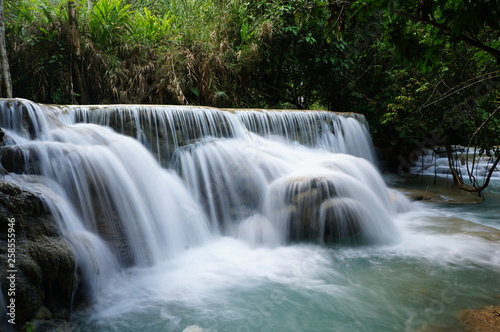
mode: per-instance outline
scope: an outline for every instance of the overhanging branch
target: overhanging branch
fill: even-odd
[[[456,37],[460,40],[470,45],[486,52],[492,55],[497,59],[500,59],[500,50],[491,47],[483,43],[476,39],[471,38],[462,34]],[[438,29],[447,35],[451,36],[451,30],[449,27],[426,18],[422,18],[398,11],[396,14],[411,20],[417,22],[423,23],[434,27]]]

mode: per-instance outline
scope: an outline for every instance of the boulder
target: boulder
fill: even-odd
[[[271,185],[270,206],[282,216],[275,216],[278,220],[282,217],[286,218],[283,222],[287,225],[288,235],[292,241],[310,240],[314,241],[336,243],[349,241],[349,239],[361,232],[361,224],[363,208],[360,203],[353,199],[341,196],[338,185],[336,186],[335,179],[328,177],[313,177],[297,177],[286,179],[280,179]]]
[[[0,223],[2,231],[0,235],[0,284],[6,301],[10,301],[11,297],[15,299],[16,307],[15,318],[16,326],[21,326],[26,322],[36,318],[54,318],[67,319],[73,304],[72,299],[80,279],[76,272],[76,265],[75,256],[71,246],[65,239],[60,236],[57,225],[39,197],[33,193],[21,189],[10,183],[0,181]],[[9,224],[13,221],[15,233],[15,262],[7,261],[8,245],[8,232]],[[7,271],[15,269],[15,296],[9,296],[10,285]]]

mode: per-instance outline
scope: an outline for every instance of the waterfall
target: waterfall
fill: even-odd
[[[181,147],[188,145],[208,137],[219,138],[245,138],[249,131],[265,137],[274,136],[311,147],[322,148],[335,153],[346,153],[364,158],[374,163],[375,158],[365,118],[359,114],[351,113],[338,114],[326,111],[258,110],[217,109],[204,107],[157,105],[106,105],[102,106],[70,106],[64,109],[63,120],[66,123],[86,122],[111,127],[118,132],[136,138],[152,152],[163,165],[169,165],[174,152]]]
[[[375,160],[367,126],[363,117],[356,114],[339,114],[323,111],[282,111],[218,109],[205,107],[126,105],[94,106],[56,106],[40,105],[21,99],[0,100],[0,126],[7,133],[0,151],[2,166],[9,174],[6,179],[39,194],[52,212],[63,234],[74,246],[79,264],[85,272],[90,294],[97,294],[117,271],[130,266],[151,266],[170,259],[191,248],[201,246],[217,236],[229,236],[246,241],[255,246],[281,246],[293,241],[314,241],[338,244],[386,244],[398,240],[398,231],[392,220],[395,214],[406,206],[402,197],[386,187],[374,164]]]
[[[18,151],[22,153],[21,163],[24,167],[15,167],[19,175],[11,174],[8,179],[29,190],[39,193],[51,210],[62,232],[74,246],[82,270],[89,274],[88,279],[91,294],[96,294],[100,288],[120,266],[148,266],[172,257],[188,248],[205,242],[211,235],[208,229],[204,214],[176,174],[161,167],[147,150],[137,141],[129,137],[117,134],[109,128],[92,124],[64,124],[56,118],[44,118],[46,125],[43,130],[25,131],[23,123],[36,122],[48,112],[46,108],[29,102],[16,100],[3,102],[9,106],[1,109],[13,114],[28,111],[27,116],[4,116],[0,125],[11,139],[11,143],[3,153],[2,163],[9,172],[8,162]]]
[[[284,111],[280,110],[274,111],[264,111],[245,111],[237,112],[236,115],[249,130],[255,133],[265,136],[275,135],[313,147],[320,147],[334,153],[343,153],[350,154],[364,158],[375,164],[375,159],[370,137],[367,127],[366,119],[362,116],[354,113],[335,114],[325,111]]]
[[[495,155],[479,148],[459,146],[454,146],[454,157],[456,158],[455,167],[460,175],[465,179],[469,177],[469,173],[475,177],[477,181],[484,181],[486,178],[495,160]],[[438,147],[434,150],[428,149],[423,151],[416,159],[413,165],[410,169],[411,174],[438,176],[451,176],[448,158],[444,147]],[[498,165],[493,171],[491,179],[500,179],[500,167]]]

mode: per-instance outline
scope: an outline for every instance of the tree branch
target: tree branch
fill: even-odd
[[[458,37],[460,40],[470,45],[486,52],[494,56],[495,58],[500,59],[500,50],[491,47],[483,43],[478,40],[468,37],[462,34],[461,33]],[[435,27],[446,34],[451,36],[451,29],[446,26],[426,18],[422,18],[398,11],[396,14],[416,22],[423,23]]]
[[[489,114],[489,115],[483,122],[475,131],[471,137],[469,141],[468,146],[470,146],[470,145],[477,134],[487,123],[500,109],[500,107],[497,107],[493,112]]]
[[[487,188],[492,175],[500,161],[500,155],[497,156],[496,159],[490,168],[487,175],[485,182],[479,187],[473,187],[469,186],[461,179],[460,175],[453,164],[453,157],[451,153],[451,146],[447,145],[446,148],[446,152],[448,160],[449,168],[452,173],[453,178],[455,183],[457,183],[459,189],[468,192],[473,193],[477,193],[480,197],[482,191]]]

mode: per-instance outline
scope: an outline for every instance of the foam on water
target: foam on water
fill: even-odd
[[[422,213],[411,212],[400,217],[397,222],[405,232],[404,240],[398,244],[365,248],[328,247],[311,244],[281,246],[273,248],[257,247],[230,237],[224,237],[178,256],[174,259],[147,269],[133,269],[113,283],[115,287],[102,296],[91,312],[94,321],[81,322],[83,327],[105,330],[121,329],[132,332],[128,325],[132,320],[141,319],[147,312],[153,318],[137,330],[144,330],[164,324],[163,330],[181,331],[185,327],[195,324],[207,331],[327,330],[346,331],[364,331],[368,325],[374,332],[391,330],[410,331],[442,319],[453,327],[454,311],[487,300],[491,294],[500,291],[495,281],[500,269],[497,257],[500,243],[459,232],[449,234],[445,227],[436,229],[445,219],[433,210]]]

